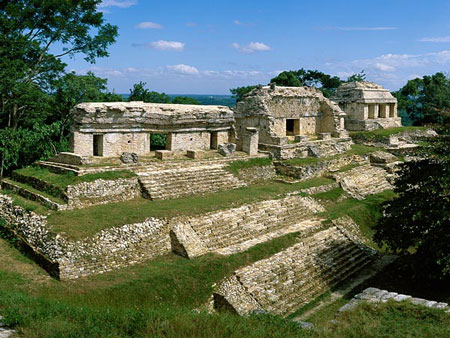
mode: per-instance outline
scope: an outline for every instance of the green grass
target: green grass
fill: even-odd
[[[323,162],[335,159],[346,156],[356,155],[363,156],[371,153],[377,151],[382,151],[385,149],[378,147],[372,147],[359,144],[353,144],[349,150],[342,154],[339,154],[328,157],[320,158],[311,157],[303,158],[296,158],[283,161],[284,163],[295,166],[309,165]]]
[[[28,211],[32,211],[38,214],[45,215],[49,213],[51,211],[46,207],[44,206],[39,203],[29,200],[13,192],[6,189],[2,189],[0,192],[2,194],[7,195],[13,199],[13,205],[22,207],[24,209]]]
[[[330,191],[318,193],[311,196],[313,197],[320,200],[327,201],[335,202],[338,201],[341,196],[345,194],[344,190],[341,188],[337,188],[330,190]]]
[[[54,232],[65,232],[70,238],[77,239],[92,235],[103,229],[144,221],[147,217],[169,218],[182,215],[195,215],[220,209],[235,207],[248,203],[277,198],[282,194],[303,189],[332,183],[332,179],[322,178],[315,178],[306,181],[293,184],[289,184],[278,182],[270,182],[262,184],[257,184],[237,189],[201,196],[192,196],[184,198],[169,200],[159,200],[151,201],[143,198],[117,203],[95,206],[78,210],[53,212],[48,218],[48,224]]]
[[[417,131],[426,129],[426,127],[407,126],[405,127],[401,127],[385,129],[378,129],[371,131],[362,131],[350,132],[350,136],[354,139],[372,141],[376,142],[377,141],[381,141],[390,137],[388,136],[399,134],[405,132]]]
[[[268,158],[254,158],[247,161],[241,160],[243,161],[235,161],[230,163],[226,168],[229,171],[236,175],[237,175],[239,170],[247,168],[256,167],[268,166],[272,164],[272,160]]]
[[[365,200],[359,200],[351,198],[348,198],[338,203],[328,203],[325,205],[326,211],[325,215],[331,219],[335,219],[346,215],[351,217],[358,225],[365,236],[370,239],[373,237],[374,232],[373,227],[381,216],[381,209],[380,207],[383,202],[393,199],[396,195],[392,190],[387,190],[378,194],[368,196]],[[372,245],[376,246],[373,242]]]
[[[58,197],[56,197],[43,191],[38,190],[27,184],[6,179],[3,179],[7,182],[15,185],[25,189],[29,191],[40,195],[49,199],[50,200],[59,204],[66,204],[66,201]]]
[[[396,338],[419,337],[450,337],[450,315],[446,314],[442,311],[413,305],[408,302],[404,302],[398,303],[394,301],[390,301],[385,304],[375,304],[361,303],[356,309],[344,313],[338,317],[338,324],[334,325],[330,323],[324,324],[324,328],[316,333],[315,337],[383,337]]]
[[[25,176],[28,176],[36,178],[51,184],[60,188],[65,189],[69,185],[73,185],[78,183],[87,182],[92,182],[99,179],[110,180],[114,180],[122,178],[131,178],[136,177],[136,174],[132,172],[127,170],[117,171],[110,171],[79,176],[72,173],[60,174],[53,173],[46,169],[38,167],[32,166],[16,170],[15,173]]]

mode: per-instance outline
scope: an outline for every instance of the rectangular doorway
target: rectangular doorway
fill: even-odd
[[[218,132],[211,132],[210,135],[210,149],[218,149]]]
[[[286,119],[286,136],[292,136],[299,135],[300,133],[300,120],[298,119]]]
[[[103,135],[93,135],[93,155],[96,156],[103,156]]]

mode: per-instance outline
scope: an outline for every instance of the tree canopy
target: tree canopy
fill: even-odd
[[[407,162],[401,165],[401,170],[395,183],[395,191],[399,196],[385,205],[384,217],[380,219],[376,227],[375,240],[381,244],[386,244],[397,253],[408,254],[413,250],[415,258],[416,265],[421,274],[442,278],[450,278],[450,157],[450,125],[447,120],[446,125],[439,129],[439,137],[429,141],[429,145],[425,147],[422,160]]]
[[[0,1],[0,77],[1,121],[3,126],[8,126],[16,129],[24,119],[25,115],[30,112],[36,112],[33,103],[35,97],[51,88],[55,78],[64,71],[65,65],[60,58],[66,55],[73,56],[79,53],[83,54],[86,60],[92,63],[99,57],[104,57],[108,55],[107,48],[114,42],[117,35],[117,27],[104,22],[103,14],[96,9],[102,0],[86,0],[82,1],[72,0],[16,0],[16,1]],[[52,54],[50,50],[58,51]]]
[[[428,76],[427,75],[422,78],[418,78],[408,81],[407,84],[398,91],[394,93],[398,100],[398,107],[399,111],[406,119],[409,124],[417,125],[421,125],[433,123],[442,123],[443,119],[442,111],[446,111],[450,110],[450,77],[441,72]]]

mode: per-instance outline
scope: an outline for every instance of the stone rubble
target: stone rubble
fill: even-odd
[[[343,306],[338,310],[338,314],[347,311],[351,311],[361,303],[363,302],[376,303],[385,303],[390,300],[393,300],[397,302],[405,301],[409,301],[414,304],[424,306],[429,308],[438,309],[442,310],[450,314],[450,307],[447,303],[441,302],[431,301],[420,298],[416,298],[409,295],[400,294],[395,292],[390,292],[385,290],[381,290],[377,288],[369,287],[362,292],[354,296],[352,300]]]

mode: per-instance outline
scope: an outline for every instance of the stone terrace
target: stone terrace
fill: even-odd
[[[333,226],[304,239],[299,243],[266,259],[258,261],[251,265],[238,270],[230,277],[221,282],[216,288],[213,296],[215,310],[228,310],[242,315],[249,314],[257,310],[262,310],[281,315],[288,315],[296,311],[333,286],[341,282],[361,269],[372,261],[376,254],[374,250],[364,245],[358,234],[354,232],[356,226],[348,217],[335,221]]]

